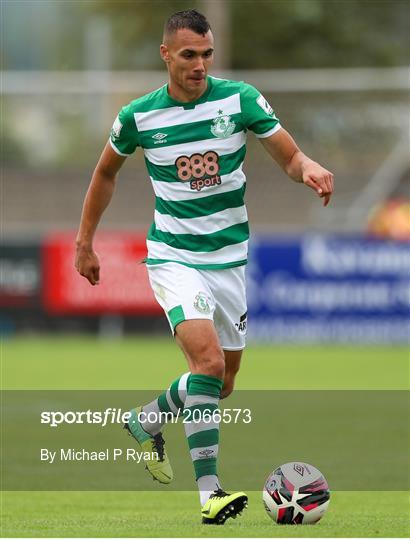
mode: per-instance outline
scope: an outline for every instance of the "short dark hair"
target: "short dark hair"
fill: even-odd
[[[188,29],[198,34],[205,35],[210,29],[210,25],[205,16],[194,9],[177,12],[170,16],[164,27],[164,36],[172,34],[181,29]]]

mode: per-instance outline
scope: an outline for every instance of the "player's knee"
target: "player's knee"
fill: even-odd
[[[215,345],[209,344],[205,344],[197,350],[193,359],[197,369],[201,373],[223,379],[225,371],[225,364],[223,352],[221,348]]]
[[[204,364],[209,375],[211,375],[220,379],[224,379],[224,372],[225,368],[224,359],[222,352],[217,350],[213,350],[212,352],[210,351],[209,355],[205,357]]]

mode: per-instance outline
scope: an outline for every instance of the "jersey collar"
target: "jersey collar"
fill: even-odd
[[[212,87],[212,79],[208,74],[207,79],[207,87],[205,91],[197,100],[190,102],[181,102],[174,99],[169,95],[168,90],[168,83],[164,87],[167,100],[171,105],[183,107],[185,109],[193,109],[197,105],[205,102],[210,94]]]

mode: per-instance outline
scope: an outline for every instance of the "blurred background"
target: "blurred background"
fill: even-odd
[[[109,338],[137,332],[167,332],[167,324],[150,292],[144,265],[135,264],[145,256],[144,235],[153,217],[154,200],[141,151],[127,160],[121,172],[116,194],[100,225],[95,244],[102,260],[101,286],[93,289],[73,271],[73,242],[89,180],[120,106],[164,84],[168,76],[158,54],[164,21],[176,10],[195,8],[208,16],[216,40],[215,76],[250,82],[265,95],[285,128],[292,133],[302,150],[335,173],[336,191],[328,209],[307,189],[290,182],[251,134],[244,168],[248,178],[247,199],[252,233],[248,293],[250,312],[250,338],[256,341],[303,343],[404,343],[409,338],[410,202],[409,115],[410,66],[410,3],[406,0],[365,0],[139,1],[2,0],[1,133],[2,183],[2,241],[0,295],[2,333],[7,336],[31,333],[98,333]]]

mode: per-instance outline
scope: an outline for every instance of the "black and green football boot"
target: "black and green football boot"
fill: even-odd
[[[238,492],[230,494],[226,493],[221,489],[217,489],[210,497],[201,510],[203,524],[210,524],[223,525],[228,518],[237,518],[248,505],[248,498],[246,494],[242,492]]]
[[[145,467],[153,477],[154,479],[164,484],[169,484],[173,479],[173,473],[164,445],[165,442],[161,432],[154,436],[146,432],[141,425],[139,421],[139,417],[142,407],[138,407],[131,411],[131,415],[128,421],[123,426],[129,433],[139,444],[143,452],[147,452],[153,457],[145,462]]]

